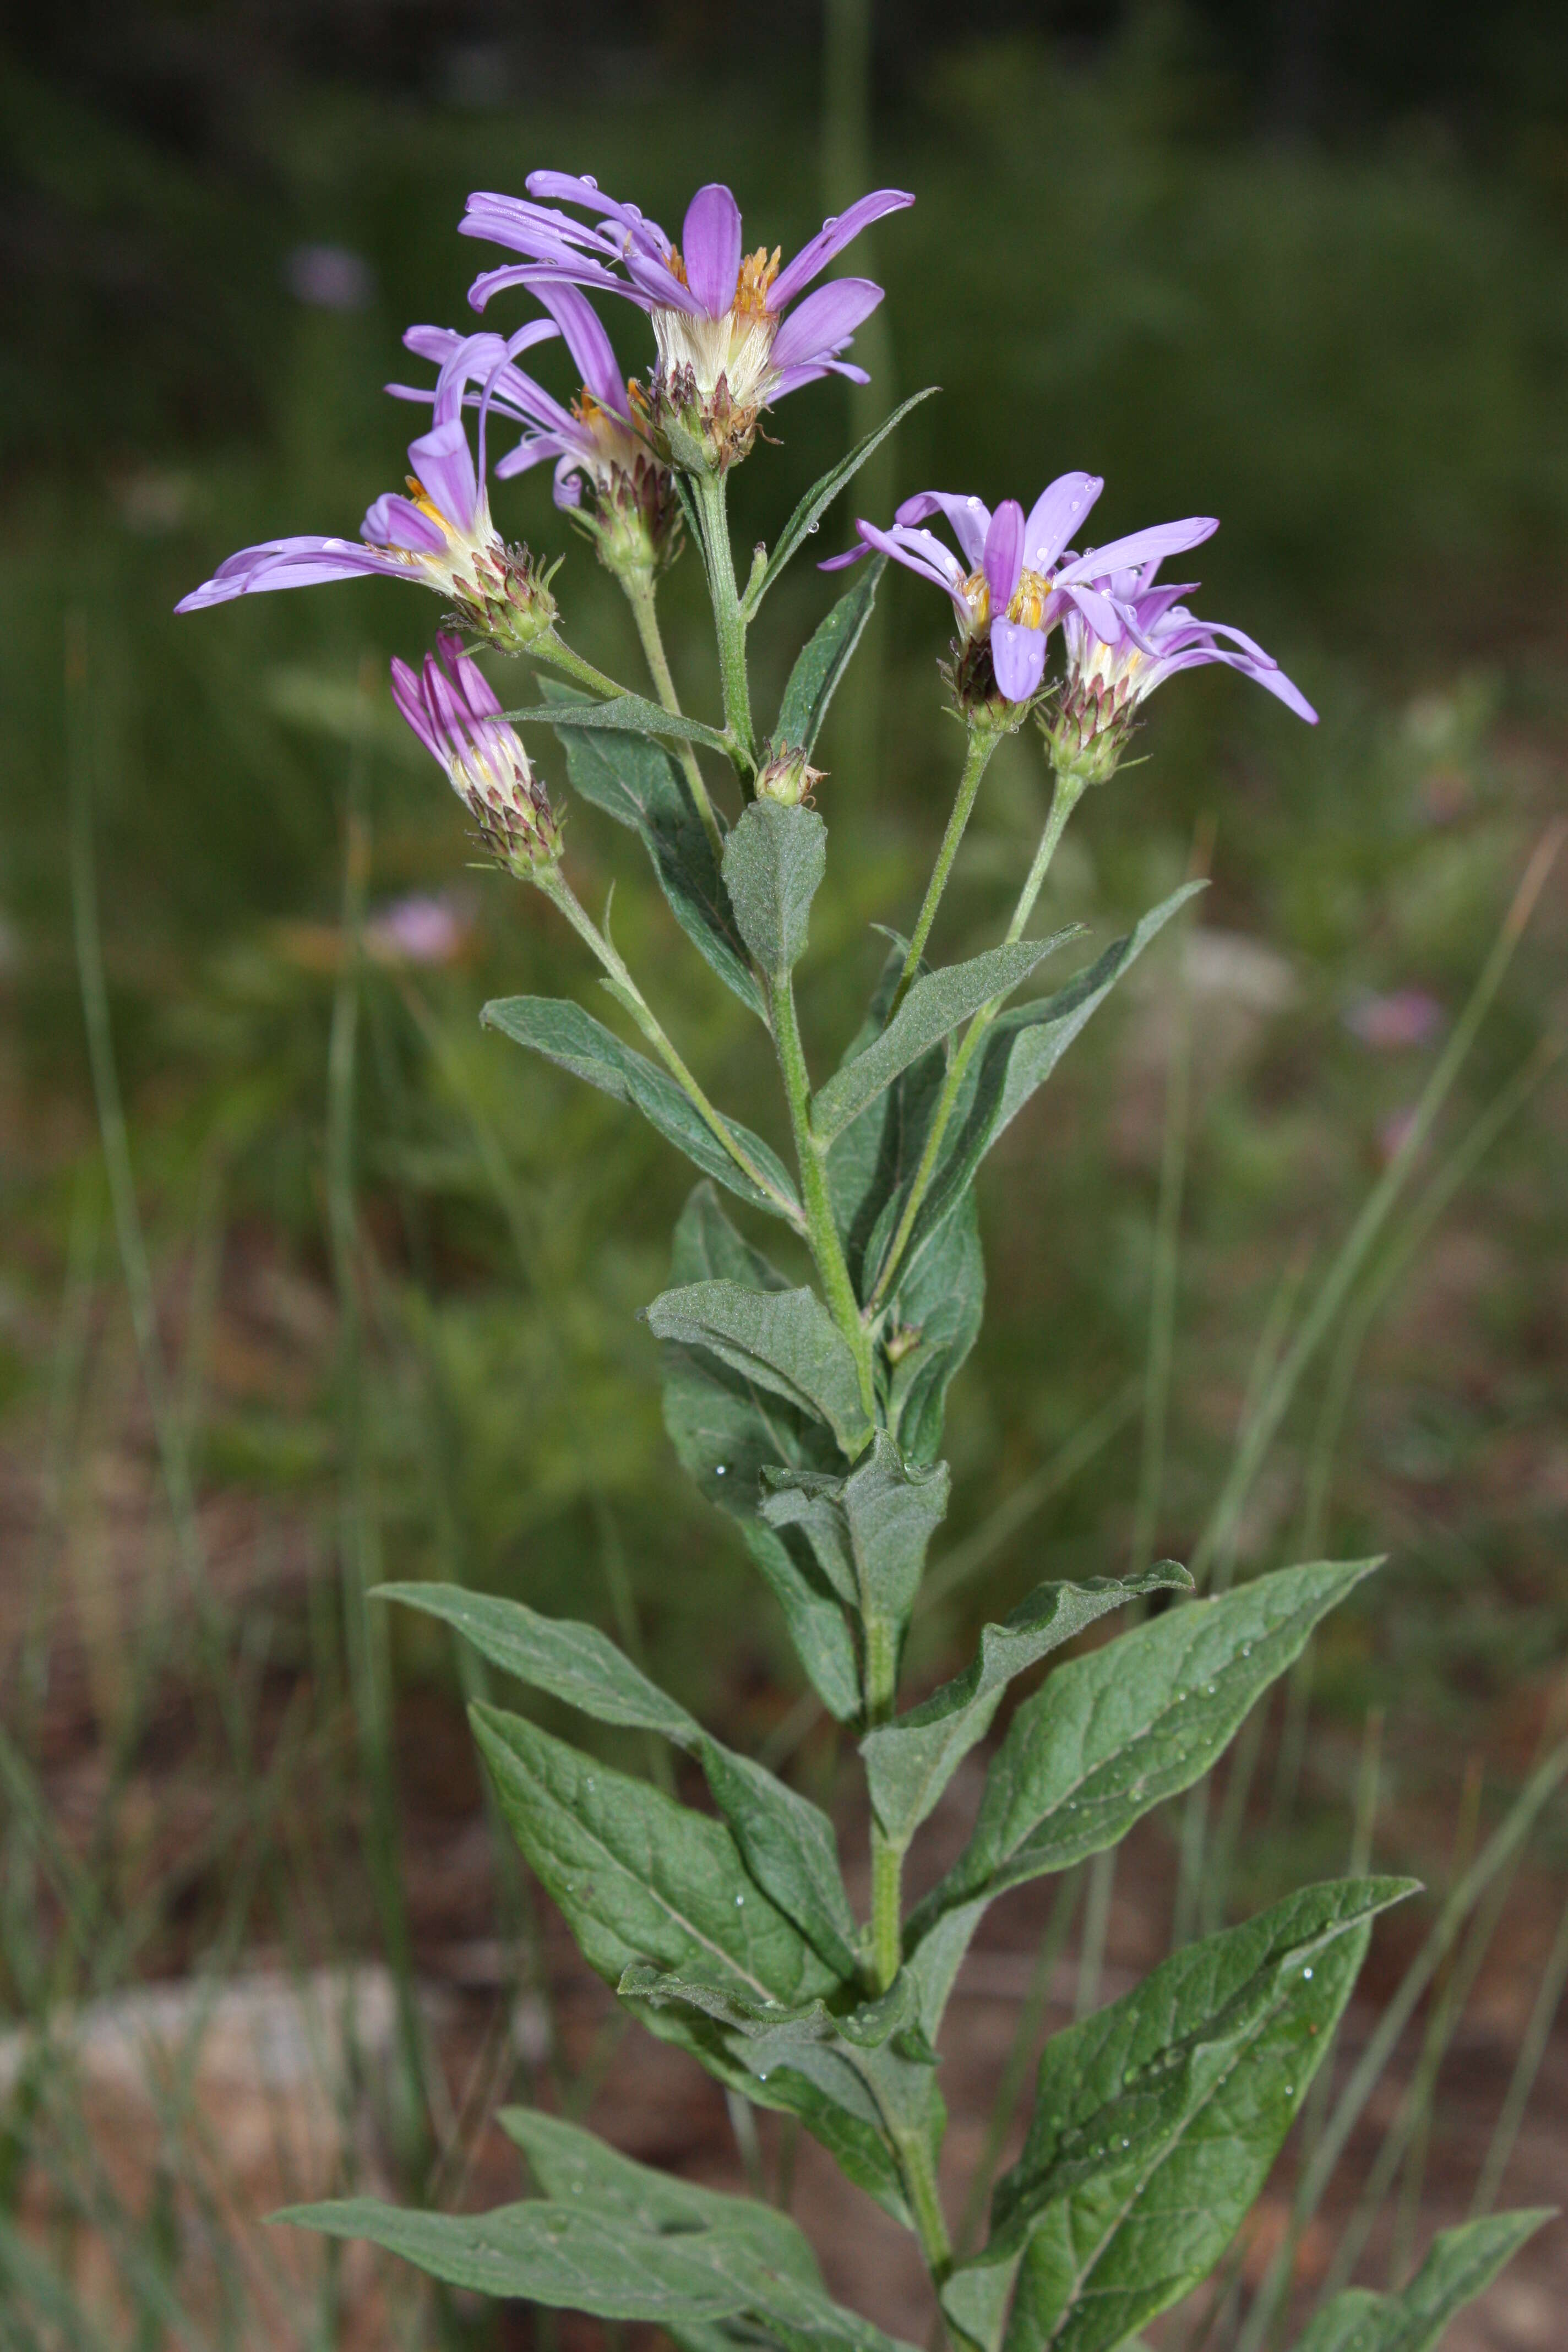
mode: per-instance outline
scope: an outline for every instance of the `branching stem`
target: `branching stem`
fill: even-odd
[[[972,725],[968,731],[964,761],[957,793],[889,1013],[889,1020],[896,1013],[914,979],[972,812],[982,777],[1002,736],[995,729]]]
[[[875,1396],[870,1335],[862,1318],[834,1217],[826,1168],[826,1147],[814,1136],[810,1120],[811,1088],[788,975],[768,985],[769,1012],[790,1113],[805,1215],[805,1231],[831,1313],[855,1355],[862,1404],[868,1422],[875,1420]]]
[[[640,640],[660,705],[677,717],[681,711],[658,617],[656,583],[650,572],[642,570],[629,573],[616,573],[632,610]],[[679,743],[677,753],[716,862],[722,858],[722,837],[692,743],[689,740]]]
[[[752,772],[756,765],[746,653],[747,617],[736,584],[727,509],[726,477],[722,473],[703,471],[688,477],[701,523],[707,574],[715,624],[726,726],[734,742],[738,765]]]

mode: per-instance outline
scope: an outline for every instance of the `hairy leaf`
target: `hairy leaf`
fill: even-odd
[[[738,1994],[731,1989],[637,1967],[626,1971],[616,1990],[623,1999],[661,2006],[679,2005],[694,2009],[752,2041],[773,2042],[781,2055],[796,2043],[841,2042],[854,2049],[873,2050],[898,2037],[902,2053],[921,2063],[935,2064],[936,2056],[920,2028],[913,1990],[901,1974],[888,1992],[875,1999],[833,2008],[822,1999],[792,2006]]]
[[[1106,2352],[1205,2277],[1219,2259],[1261,2188],[1331,2039],[1363,1959],[1373,1916],[1414,1890],[1415,1882],[1371,1878],[1303,1889],[1251,1921],[1175,1953],[1129,1995],[1048,2042],[1040,2063],[1033,2117],[1022,2156],[996,2189],[990,2259],[1000,2263],[1022,2249],[1006,2352]]]
[[[589,1964],[613,1986],[638,1962],[731,1986],[744,1994],[797,2002],[834,1990],[838,1976],[749,1875],[728,1828],[544,1733],[524,1719],[482,1705],[472,1711],[476,1735],[490,1769],[503,1811],[529,1862],[562,1911]]]
[[[860,1705],[858,1668],[851,1630],[803,1539],[781,1538],[757,1517],[760,1474],[773,1464],[826,1472],[842,1466],[842,1456],[831,1433],[814,1412],[795,1408],[734,1369],[708,1349],[666,1343],[662,1348],[665,1423],[679,1459],[708,1498],[739,1521],[748,1549],[784,1612],[792,1639],[823,1702],[839,1720],[849,1720]],[[784,1289],[786,1280],[735,1231],[710,1185],[700,1184],[691,1192],[676,1231],[671,1273],[677,1285],[723,1278],[754,1289]]]
[[[728,1749],[591,1625],[542,1616],[522,1603],[441,1583],[379,1587],[378,1598],[405,1602],[448,1622],[500,1669],[575,1706],[600,1722],[657,1732],[697,1759],[753,1879],[808,1936],[838,1977],[849,1978],[857,1969],[857,1927],[842,1882],[833,1826],[822,1811],[759,1764]]]
[[[536,721],[555,727],[633,733],[639,736],[689,740],[727,754],[730,747],[724,733],[702,722],[665,710],[659,704],[635,694],[624,693],[602,701],[560,700],[504,711],[499,715],[517,727]]]
[[[696,1283],[662,1293],[644,1313],[657,1338],[708,1349],[742,1374],[828,1423],[844,1452],[852,1457],[862,1450],[872,1433],[860,1396],[858,1372],[851,1349],[812,1290],[753,1291],[728,1279]]]
[[[744,604],[748,619],[753,617],[765,593],[819,521],[827,506],[912,408],[934,394],[940,387],[930,386],[906,399],[878,426],[860,440],[805,494],[784,528],[759,582],[748,592]]]
[[[835,604],[798,656],[785,688],[775,724],[773,741],[782,750],[786,746],[810,756],[831,699],[850,662],[872,611],[887,558],[879,553],[867,562],[851,588]]]
[[[805,1532],[825,1574],[841,1596],[868,1617],[885,1618],[902,1629],[912,1605],[930,1538],[946,1511],[951,1479],[945,1464],[910,1471],[887,1432],[878,1431],[868,1454],[848,1477],[833,1479],[795,1472],[764,1473],[761,1515],[773,1528],[798,1526]]]
[[[1043,960],[1081,928],[1074,926],[1047,939],[1005,945],[960,964],[928,972],[916,980],[898,1012],[885,1028],[821,1088],[812,1107],[812,1126],[819,1139],[828,1142],[871,1104],[902,1071],[941,1042],[987,1003],[1018,987]]]
[[[1004,1622],[988,1623],[982,1630],[979,1653],[966,1670],[893,1723],[869,1732],[860,1744],[872,1803],[886,1836],[903,1843],[931,1811],[961,1759],[988,1730],[1009,1682],[1110,1611],[1158,1591],[1191,1589],[1186,1570],[1168,1561],[1126,1581],[1100,1578],[1083,1584],[1047,1583],[1037,1588]]]
[[[1379,1562],[1372,1561],[1315,1563],[1265,1575],[1216,1599],[1190,1601],[1059,1669],[1017,1711],[992,1763],[976,1825],[965,1853],[910,1921],[915,1940],[938,1916],[1048,1871],[1058,1871],[1119,1841],[1142,1814],[1198,1780],[1223,1750],[1258,1696],[1296,1658],[1314,1626]]]
[[[1205,885],[1184,885],[1144,916],[1131,934],[1109,947],[1095,963],[1054,994],[1004,1012],[993,1023],[958,1092],[934,1172],[907,1250],[899,1279],[907,1279],[910,1265],[932,1242],[994,1142],[1041,1085],[1124,973],[1169,920]],[[902,1156],[898,1187],[887,1194],[866,1253],[868,1268],[879,1267],[902,1214],[920,1146]],[[929,1104],[919,1146],[929,1129]]]
[[[740,1168],[672,1079],[572,1001],[541,997],[516,997],[488,1003],[480,1021],[637,1109],[702,1170],[750,1204],[782,1217],[787,1213]],[[768,1145],[735,1122],[730,1122],[739,1143],[787,1203],[795,1203],[795,1186],[787,1171]]]
[[[1340,2294],[1318,2315],[1298,2344],[1295,2352],[1434,2352],[1450,2319],[1484,2291],[1501,2269],[1545,2221],[1554,2218],[1552,2209],[1535,2209],[1481,2218],[1438,2235],[1416,2275],[1400,2293],[1384,2294],[1355,2287]]]
[[[889,1308],[903,1349],[894,1367],[889,1391],[888,1416],[906,1459],[913,1465],[933,1462],[941,1446],[947,1390],[980,1334],[986,1279],[973,1191],[964,1196],[934,1241],[912,1265],[902,1270],[890,1293]]]
[[[762,992],[749,965],[715,856],[679,764],[661,745],[648,739],[558,726],[571,785],[579,795],[640,835],[674,918],[713,971],[759,1017],[765,1017]],[[547,695],[555,682],[541,681]]]
[[[786,978],[805,951],[811,905],[825,872],[826,830],[820,817],[805,807],[786,807],[769,799],[750,803],[724,844],[723,876],[742,940],[757,964],[777,983]]]

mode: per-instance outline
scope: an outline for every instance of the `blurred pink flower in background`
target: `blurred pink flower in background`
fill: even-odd
[[[447,966],[461,959],[470,941],[473,928],[467,908],[447,897],[416,892],[390,903],[371,917],[364,930],[367,950],[379,960],[434,967]]]
[[[1447,1024],[1443,1003],[1428,992],[1412,987],[1387,993],[1368,993],[1347,1009],[1342,1016],[1344,1025],[1360,1043],[1373,1051],[1394,1052],[1426,1045],[1437,1037]]]

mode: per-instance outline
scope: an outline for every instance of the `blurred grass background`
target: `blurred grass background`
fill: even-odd
[[[787,251],[864,183],[918,192],[853,265],[887,285],[876,384],[793,396],[733,488],[738,542],[771,535],[874,407],[942,385],[898,434],[883,501],[929,483],[1026,499],[1082,465],[1105,475],[1101,537],[1191,510],[1225,525],[1203,553],[1201,611],[1244,625],[1277,654],[1323,713],[1315,732],[1219,672],[1186,678],[1151,707],[1143,761],[1092,798],[1058,862],[1048,918],[1110,932],[1198,856],[1215,878],[1184,959],[1130,992],[1011,1137],[987,1183],[986,1331],[953,1396],[947,1596],[922,1623],[913,1664],[929,1676],[1041,1575],[1115,1571],[1143,1541],[1191,1553],[1285,1325],[1390,1158],[1562,792],[1568,726],[1568,36],[1541,9],[1330,5],[598,11],[590,25],[505,5],[84,6],[12,28],[0,79],[0,1570],[6,1867],[0,1999],[16,2022],[194,1970],[212,1985],[282,1950],[297,1964],[377,1954],[392,1962],[407,2096],[382,2116],[405,2194],[464,2141],[431,2088],[409,1990],[455,1940],[527,1922],[481,1837],[472,1868],[451,1863],[478,1814],[457,1674],[431,1629],[384,1623],[358,1597],[384,1574],[447,1576],[598,1618],[740,1739],[794,1754],[822,1790],[837,1751],[796,1708],[797,1679],[730,1538],[681,1486],[637,1312],[661,1281],[686,1174],[649,1133],[477,1030],[483,999],[519,989],[583,992],[590,978],[541,904],[472,867],[461,810],[409,739],[384,694],[384,660],[418,656],[437,618],[431,603],[371,581],[174,619],[174,601],[237,545],[310,529],[352,531],[369,499],[396,483],[413,413],[383,398],[412,320],[459,322],[481,254],[452,234],[470,188],[517,188],[538,164],[591,171],[672,226],[700,178],[727,178],[756,236]],[[1547,1071],[1398,1275],[1296,1394],[1233,1548],[1244,1570],[1300,1549],[1392,1555],[1268,1720],[1251,1805],[1230,1823],[1242,1908],[1308,1869],[1339,1867],[1372,1717],[1382,1743],[1378,1859],[1442,1881],[1555,1723],[1568,1623],[1564,1096]],[[805,1008],[818,1059],[837,1052],[888,921],[915,905],[957,772],[937,688],[945,606],[902,577],[890,582],[874,657],[833,715],[820,803],[834,834]],[[767,1134],[778,1121],[743,1019],[672,934],[621,839],[579,811],[570,856],[590,899],[622,877],[616,935],[717,1094]],[[1563,883],[1552,877],[1416,1174],[1437,1179],[1453,1150],[1563,1021]],[[1044,809],[1038,755],[1020,738],[996,760],[942,920],[946,956],[992,938]],[[572,641],[629,684],[641,682],[617,593],[549,505],[544,471],[496,493],[503,530],[569,557],[557,584]],[[13,2200],[47,2141],[58,2189],[71,2141],[21,2060],[0,2188]],[[759,632],[759,709],[832,594],[810,571],[792,575]],[[717,705],[691,559],[665,593],[688,707]],[[1516,1958],[1537,1971],[1550,1940],[1561,1832],[1545,1822]],[[1143,1392],[1168,1313],[1174,1370],[1161,1437]],[[629,369],[644,357],[631,314],[609,321]]]

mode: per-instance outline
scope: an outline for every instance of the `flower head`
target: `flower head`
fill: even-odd
[[[455,331],[427,326],[411,328],[404,337],[405,347],[444,369],[465,343],[491,353],[490,365],[474,370],[483,387],[465,393],[466,404],[522,425],[522,438],[492,467],[497,479],[507,478],[554,458],[554,503],[578,520],[596,542],[601,558],[614,572],[657,572],[678,549],[681,516],[669,471],[653,451],[647,435],[647,397],[635,382],[623,382],[608,336],[584,296],[570,283],[551,283],[535,289],[554,324],[539,320],[505,342],[500,336],[460,337]],[[584,388],[568,408],[515,363],[518,352],[559,331],[581,373]],[[387,388],[398,398],[429,401],[430,391],[395,383]]]
[[[1178,602],[1194,583],[1156,585],[1161,557],[1154,553],[1132,567],[1107,564],[1094,583],[1114,616],[1109,631],[1079,607],[1062,618],[1066,667],[1058,700],[1043,720],[1058,772],[1075,772],[1085,783],[1104,781],[1114,772],[1142,703],[1170,677],[1184,669],[1217,662],[1256,680],[1308,723],[1316,724],[1317,713],[1270,656],[1237,628],[1201,621]],[[1087,560],[1098,565],[1134,544],[1129,541]]]
[[[825,227],[782,269],[778,248],[744,254],[741,212],[729,187],[711,183],[698,191],[685,214],[680,247],[636,207],[606,198],[590,177],[537,171],[527,181],[530,201],[484,192],[470,195],[462,230],[524,256],[522,263],[482,273],[469,293],[477,309],[502,289],[523,284],[540,294],[552,280],[621,296],[650,314],[658,352],[652,384],[655,417],[680,463],[722,469],[750,450],[761,413],[775,399],[830,372],[864,383],[865,373],[841,357],[856,330],[882,299],[882,289],[866,278],[837,278],[790,308],[831,260],[871,222],[914,201],[908,193],[885,189],[864,196]],[[594,215],[591,224],[558,208],[563,204]]]
[[[892,529],[881,530],[862,519],[857,525],[860,544],[820,567],[837,570],[874,548],[948,592],[961,630],[953,677],[960,701],[970,713],[995,703],[1017,707],[1030,702],[1041,688],[1050,630],[1073,614],[1114,640],[1121,621],[1101,583],[1105,574],[1198,544],[1218,527],[1213,519],[1196,518],[1149,529],[1079,557],[1066,552],[1068,541],[1102,491],[1101,478],[1070,472],[1049,484],[1026,516],[1017,500],[1005,500],[992,513],[978,497],[931,491],[916,494],[898,509]],[[924,523],[940,513],[957,540],[962,560]]]
[[[805,750],[779,739],[769,746],[767,759],[756,776],[755,789],[758,799],[773,800],[786,807],[811,803],[816,786],[824,781],[826,772],[811,766]]]
[[[396,658],[391,663],[393,697],[405,720],[447,773],[453,787],[473,815],[485,847],[513,872],[523,876],[558,862],[562,851],[561,826],[516,731],[502,717],[495,693],[455,635],[443,633],[418,673]]]
[[[371,573],[411,580],[447,597],[460,623],[506,650],[520,651],[551,628],[555,617],[554,599],[526,549],[504,545],[492,523],[485,481],[485,406],[479,403],[479,460],[471,451],[462,413],[470,383],[489,376],[526,344],[557,331],[548,321],[536,321],[505,344],[492,335],[458,339],[445,358],[434,394],[432,428],[410,444],[408,494],[385,493],[370,507],[361,526],[361,543],[334,537],[300,536],[263,543],[230,556],[209,580],[177,604],[178,613],[199,610],[240,595]]]

